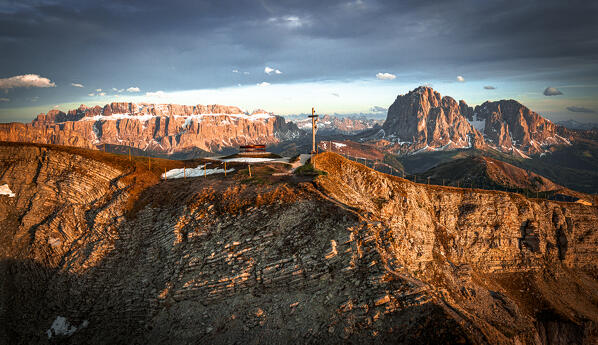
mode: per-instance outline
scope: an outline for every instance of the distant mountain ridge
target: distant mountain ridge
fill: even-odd
[[[389,109],[387,117],[378,136],[382,139],[388,141],[387,146],[388,150],[400,153],[411,153],[421,151],[434,151],[476,147],[480,148],[491,147],[503,152],[509,152],[522,157],[546,152],[551,145],[570,144],[571,138],[566,138],[568,132],[562,127],[553,123],[514,100],[488,101],[474,108],[469,106],[462,100],[458,102],[449,96],[442,97],[439,93],[428,87],[421,86],[404,95],[399,95]]]
[[[30,124],[13,123],[0,125],[0,141],[14,141],[75,146],[87,148],[95,148],[104,144],[130,147],[155,153],[170,154],[194,150],[215,151],[240,145],[261,143],[270,144],[300,136],[302,132],[292,123],[287,123],[283,118],[261,110],[255,111],[250,114],[234,106],[212,105],[198,105],[192,106],[172,104],[158,104],[118,102],[101,106],[89,107],[83,105],[65,113],[58,110],[51,110],[45,114],[40,114]]]
[[[321,115],[318,120],[318,132],[325,133],[355,134],[361,131],[373,128],[377,125],[381,125],[383,121],[369,118],[362,116],[356,117],[358,116],[339,117],[332,115]],[[312,127],[311,119],[307,118],[292,120],[299,128],[310,132]]]

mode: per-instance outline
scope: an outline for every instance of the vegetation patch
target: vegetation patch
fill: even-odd
[[[309,161],[302,166],[298,167],[295,171],[295,174],[301,176],[314,176],[327,175],[326,171],[319,170],[315,168],[314,167]]]

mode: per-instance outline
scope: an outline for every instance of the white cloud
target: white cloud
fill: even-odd
[[[387,108],[379,106],[374,106],[370,108],[370,111],[373,112],[377,113],[378,112],[387,112],[388,110]]]
[[[239,73],[239,70],[235,69],[234,70],[233,68],[232,73]]]
[[[278,74],[282,74],[282,72],[278,69],[273,68],[266,66],[264,70],[265,73],[269,75],[273,73]]]
[[[272,17],[267,20],[268,23],[273,23],[273,24],[285,26],[289,28],[297,28],[309,23],[309,20],[305,18],[301,18],[297,16],[285,16],[281,17]]]
[[[140,88],[138,87],[130,87],[125,91],[132,92],[140,92]]]
[[[51,82],[50,79],[42,77],[36,74],[29,74],[25,75],[21,75],[8,78],[0,78],[0,89],[8,90],[8,89],[24,87],[26,88],[33,87],[45,88],[46,87],[55,87],[55,83]]]
[[[459,82],[465,82],[465,81],[464,77],[459,75],[460,76],[457,76],[456,80]]]
[[[98,92],[102,92],[102,90],[103,89],[99,88],[94,91]]]
[[[251,73],[246,71],[242,73],[245,75],[249,75]]]
[[[89,92],[88,96],[92,97],[96,95],[94,93],[90,93]]]
[[[382,80],[392,80],[396,78],[396,75],[389,73],[377,73],[376,76],[377,79]]]
[[[70,84],[74,87],[83,88],[84,86],[82,84],[78,83],[72,83]]]
[[[36,102],[38,101],[40,97],[39,96],[35,96],[31,98],[30,101],[32,102]]]
[[[146,92],[145,96],[147,97],[162,98],[166,96],[166,94],[165,92],[160,90],[161,91],[151,92]]]
[[[258,83],[257,86],[265,87],[266,86],[270,86],[271,84],[267,82],[260,82],[262,83]]]
[[[551,96],[562,95],[563,93],[559,90],[553,87],[548,87],[544,90],[543,94],[546,96]]]
[[[98,93],[98,96],[106,96],[106,93],[105,92],[102,92]]]
[[[58,105],[54,105],[53,108],[55,109],[57,109],[61,106]]]
[[[10,102],[10,99],[8,98],[0,98],[0,102]]]

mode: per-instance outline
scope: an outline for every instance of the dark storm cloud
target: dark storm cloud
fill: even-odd
[[[497,88],[493,86],[492,86],[484,86],[484,89],[489,90],[493,90]]]
[[[64,86],[78,81],[91,88],[123,88],[135,84],[146,90],[167,90],[218,87],[231,85],[310,80],[368,78],[383,70],[402,75],[412,70],[421,71],[424,79],[443,79],[453,81],[456,74],[467,75],[469,80],[502,76],[515,77],[522,75],[542,79],[549,75],[552,81],[574,77],[580,80],[595,78],[597,71],[598,48],[596,42],[598,3],[590,1],[433,1],[321,1],[249,0],[195,1],[122,0],[90,1],[6,1],[0,7],[0,77],[33,73],[46,76]],[[278,66],[285,74],[263,77],[264,66]],[[234,68],[251,74],[229,73]],[[66,92],[59,88],[46,92]]]
[[[588,113],[595,113],[595,111],[594,110],[583,107],[575,106],[570,106],[566,108],[571,112]]]

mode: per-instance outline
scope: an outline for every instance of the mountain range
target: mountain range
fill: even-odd
[[[389,108],[387,117],[381,129],[373,139],[382,140],[387,151],[399,154],[467,148],[491,148],[523,157],[530,155],[546,153],[555,145],[570,145],[572,137],[568,130],[551,122],[514,100],[489,101],[475,107],[470,107],[462,100],[458,102],[449,96],[442,96],[431,88],[421,86],[404,95],[399,95]]]
[[[103,106],[87,107],[83,105],[66,113],[54,109],[45,114],[39,114],[35,120],[27,124],[13,123],[0,125],[0,140],[65,145],[89,148],[97,148],[103,145],[122,146],[150,152],[156,154],[173,154],[197,149],[210,152],[218,151],[226,147],[260,143],[271,144],[301,136],[302,132],[292,123],[288,123],[281,117],[259,110],[249,114],[234,106],[210,105],[189,106],[172,104],[154,104],[113,103]]]

